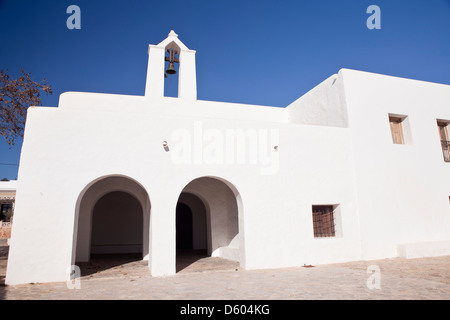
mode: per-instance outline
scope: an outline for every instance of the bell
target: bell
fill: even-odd
[[[169,74],[176,74],[176,71],[174,67],[174,63],[173,62],[169,62],[168,69],[167,67],[166,73]]]
[[[179,58],[178,60],[175,56],[177,53],[178,52],[171,48],[167,50],[168,55],[169,54],[168,58],[166,55],[165,60],[166,61],[170,62],[166,71],[166,74],[170,74],[171,75],[176,74],[176,71],[174,67],[174,62],[180,63],[179,62]]]

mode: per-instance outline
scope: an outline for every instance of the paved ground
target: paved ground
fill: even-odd
[[[194,263],[189,263],[185,257],[184,262],[176,275],[167,277],[150,277],[145,261],[135,261],[131,256],[120,260],[103,260],[99,258],[93,258],[91,264],[82,265],[81,289],[68,289],[67,283],[33,284],[10,286],[0,286],[0,299],[115,299],[214,300],[255,299],[259,300],[328,299],[433,299],[450,300],[450,256],[423,259],[405,259],[401,258],[306,267],[249,271],[240,269],[235,262],[217,258],[202,258]],[[0,276],[4,276],[7,247],[0,244]]]

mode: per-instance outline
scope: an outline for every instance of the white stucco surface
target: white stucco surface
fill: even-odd
[[[0,181],[0,191],[16,191],[17,187],[17,180],[11,180],[7,181]]]
[[[398,256],[406,258],[418,258],[429,257],[450,255],[450,241],[434,241],[430,242],[414,243],[402,244],[398,245]]]
[[[435,241],[450,239],[450,206],[449,202],[450,186],[448,182],[450,175],[450,163],[444,162],[436,119],[450,119],[450,86],[342,69],[349,119],[349,127],[355,152],[355,170],[357,181],[361,228],[361,241],[365,260],[397,256],[397,251],[393,243],[409,243]],[[408,122],[403,128],[405,134],[409,134],[405,145],[392,144],[388,118],[389,113],[407,115]]]
[[[15,215],[6,280],[7,284],[67,280],[67,269],[77,261],[88,261],[90,256],[93,208],[101,197],[113,191],[124,191],[135,197],[142,208],[143,259],[149,260],[149,271],[153,276],[174,275],[176,262],[175,207],[181,200],[194,210],[205,210],[206,229],[195,231],[194,246],[206,247],[211,255],[237,260],[246,269],[285,267],[384,258],[398,256],[400,245],[412,243],[429,243],[420,248],[421,255],[433,254],[437,247],[445,252],[450,238],[450,164],[443,161],[436,119],[450,119],[450,86],[343,69],[285,108],[202,101],[196,100],[195,52],[185,47],[173,33],[158,45],[149,47],[149,66],[145,96],[133,96],[69,92],[61,95],[58,108],[36,107],[29,108],[20,163]],[[180,89],[178,98],[164,97],[164,52],[168,45],[180,49]],[[333,205],[336,209],[336,237],[314,238],[312,205]],[[393,145],[387,114],[408,115],[409,144]],[[202,200],[205,209],[185,194],[192,194]],[[197,217],[195,230],[205,221]]]

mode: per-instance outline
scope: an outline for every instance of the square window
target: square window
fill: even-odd
[[[322,237],[336,237],[336,227],[335,206],[331,205],[313,205],[312,208],[313,224],[314,236],[315,238]]]
[[[8,204],[1,204],[0,207],[0,220],[4,221],[5,222],[9,222],[11,218],[12,214],[12,204],[10,203],[6,203]]]

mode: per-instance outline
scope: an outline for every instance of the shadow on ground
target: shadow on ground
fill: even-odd
[[[75,264],[80,267],[81,277],[87,276],[103,272],[112,269],[116,269],[122,267],[131,263],[137,263],[142,261],[142,257],[141,254],[98,254],[94,255],[91,255],[91,259],[90,262],[80,262]]]
[[[196,262],[200,260],[208,257],[207,254],[206,250],[177,250],[176,259],[176,271],[177,273],[187,268]]]
[[[90,262],[76,264],[80,267],[81,278],[97,278],[114,277],[120,275],[128,275],[143,276],[150,275],[148,267],[148,261],[142,260],[141,254],[101,254],[97,255],[92,255]],[[238,262],[216,257],[209,257],[205,250],[187,250],[183,251],[179,250],[176,256],[176,273],[186,273],[212,271],[235,270],[239,269],[239,264]]]

